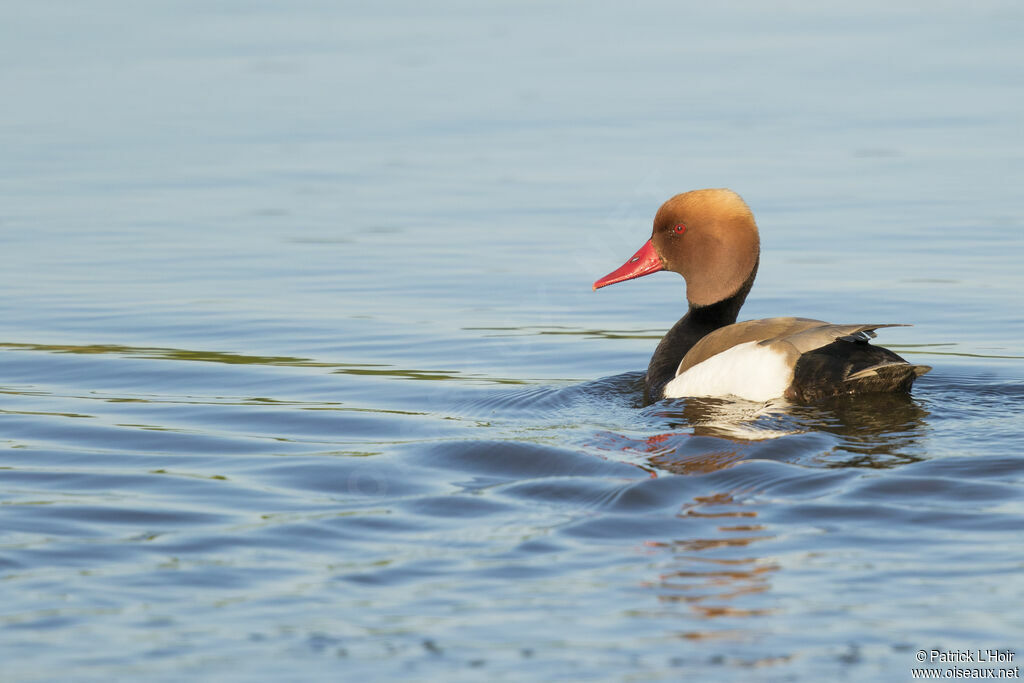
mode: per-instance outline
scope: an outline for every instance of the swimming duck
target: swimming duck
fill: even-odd
[[[684,277],[689,310],[663,337],[652,356],[645,378],[644,404],[667,398],[699,396],[734,396],[757,402],[781,397],[791,401],[808,402],[836,395],[876,392],[908,392],[914,380],[932,368],[910,363],[892,351],[868,343],[879,328],[903,325],[885,324],[834,324],[806,318],[784,317],[735,322],[753,283],[759,264],[759,234],[752,212],[739,195],[728,189],[702,189],[676,195],[662,205],[655,216],[652,236],[623,266],[594,282],[595,289],[663,270],[676,272]]]

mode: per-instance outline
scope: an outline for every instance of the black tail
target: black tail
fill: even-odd
[[[932,369],[928,366],[911,364],[890,350],[859,340],[837,340],[837,341],[809,352],[800,357],[794,369],[794,379],[786,398],[798,401],[816,401],[830,396],[852,394],[887,392],[909,392],[915,379]]]

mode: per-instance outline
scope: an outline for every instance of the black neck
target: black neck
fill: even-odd
[[[735,294],[720,301],[706,306],[690,306],[688,311],[669,331],[661,340],[650,361],[645,380],[644,405],[649,404],[662,398],[664,388],[674,377],[680,362],[686,354],[698,341],[709,333],[719,328],[736,322],[740,310],[752,286],[759,262],[755,262],[752,272]]]

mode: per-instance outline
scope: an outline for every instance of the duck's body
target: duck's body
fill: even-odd
[[[740,197],[728,189],[694,191],[675,196],[663,205],[656,215],[652,237],[625,265],[594,283],[594,289],[662,270],[672,270],[685,276],[689,311],[661,340],[650,362],[645,379],[645,404],[661,399],[691,396],[736,396],[757,402],[781,398],[797,401],[811,401],[834,395],[883,391],[908,391],[916,378],[931,368],[911,364],[887,349],[868,344],[876,329],[894,325],[872,324],[836,325],[804,318],[772,318],[736,323],[737,316],[756,276],[759,259],[759,238],[752,214]]]

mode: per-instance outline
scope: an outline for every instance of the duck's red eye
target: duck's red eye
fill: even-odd
[[[683,224],[677,224],[674,228],[674,232],[681,235],[681,234],[685,233],[687,227]]]

